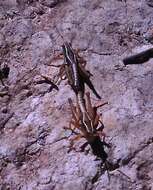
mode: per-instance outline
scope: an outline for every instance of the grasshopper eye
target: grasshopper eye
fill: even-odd
[[[62,46],[63,51],[65,48],[66,48],[64,43]]]
[[[68,44],[71,48],[72,47],[72,43],[69,42]]]

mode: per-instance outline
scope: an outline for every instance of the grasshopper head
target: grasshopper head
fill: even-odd
[[[76,62],[76,57],[71,45],[71,43],[65,42],[62,46],[63,54],[66,60],[66,63],[69,64]]]

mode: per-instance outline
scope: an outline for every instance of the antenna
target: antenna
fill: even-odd
[[[71,46],[72,42],[72,38],[71,40],[65,40],[63,36],[60,31],[56,25],[54,25],[55,28],[57,32],[62,39],[64,43],[68,41],[68,42]]]
[[[57,32],[64,42],[65,42],[65,40],[61,33],[60,32],[56,25],[55,24],[55,28]]]

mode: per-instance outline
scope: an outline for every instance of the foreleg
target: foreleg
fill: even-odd
[[[74,145],[75,141],[76,141],[84,137],[82,134],[80,134],[76,136],[72,139],[70,139],[70,144],[69,148],[68,153],[72,150],[76,150],[76,148],[74,148]]]

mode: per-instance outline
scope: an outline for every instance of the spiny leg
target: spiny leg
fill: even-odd
[[[73,135],[78,135],[79,133],[74,130],[76,129],[71,127],[72,123],[70,121],[69,126],[69,127],[64,126],[64,130],[68,130],[72,132],[71,133],[68,138],[72,135],[75,134]]]
[[[40,75],[43,79],[44,80],[40,80],[35,83],[40,84],[41,84],[45,83],[51,85],[51,87],[49,91],[53,88],[56,88],[54,89],[59,90],[58,86],[53,82],[55,81],[52,81],[52,79],[50,77],[42,75]]]
[[[97,121],[96,132],[100,138],[103,138],[103,142],[105,142],[105,140],[106,134],[103,132],[104,126],[103,122],[99,119],[97,119],[98,123]],[[100,127],[98,127],[99,123],[101,124]],[[99,118],[99,117],[98,116],[98,118]]]
[[[56,77],[57,77],[56,83],[59,84],[60,84],[61,81],[66,79],[65,66],[65,64],[61,64],[63,65],[60,65],[59,73],[58,73]]]
[[[77,98],[78,105],[79,105],[82,117],[82,122],[87,131],[88,132],[92,132],[93,130],[93,126],[92,121],[89,115],[88,114],[87,109],[86,111],[86,107],[84,98],[83,94],[84,96],[84,93],[80,93],[82,92],[78,93]]]
[[[78,49],[74,51],[76,52],[75,53],[78,60],[79,68],[81,71],[82,73],[83,71],[84,75],[86,75],[87,77],[94,76],[90,73],[91,72],[85,69],[87,62],[84,58],[79,55],[79,52],[82,50]]]
[[[95,117],[93,121],[94,129],[97,129],[99,122],[100,116],[96,113]]]
[[[98,104],[98,106],[97,107],[93,107],[91,101],[90,94],[88,91],[86,94],[86,100],[87,110],[89,114],[92,119],[93,124],[94,128],[94,130],[97,130],[98,125],[100,121],[100,117],[97,113],[97,108],[103,105],[104,104]]]
[[[91,119],[94,120],[95,114],[95,112],[92,105],[90,96],[90,92],[87,92],[86,95],[86,105],[88,113]]]
[[[72,115],[72,117],[76,122],[78,120],[77,115],[77,111],[75,106],[74,106],[71,98],[68,99],[68,100],[70,107]]]
[[[73,120],[72,119],[69,125],[70,129],[75,133],[73,134],[77,134],[77,132],[75,132],[75,129],[80,129],[79,121]],[[72,126],[73,126],[73,127],[72,128]]]
[[[85,142],[82,146],[81,144],[80,150],[81,148],[81,152],[84,152],[85,149],[89,143],[87,142]]]
[[[59,54],[54,56],[52,60],[50,61],[54,61],[59,60],[64,58],[63,54],[61,53]]]
[[[104,106],[105,105],[109,103],[107,102],[103,102],[99,101],[94,107],[96,109],[97,109]]]
[[[76,150],[74,147],[74,142],[84,137],[82,134],[80,134],[76,136],[72,139],[70,139],[70,144],[68,152],[70,152],[72,150]]]
[[[83,112],[83,124],[86,126],[87,132],[93,132],[94,130],[93,123],[90,117],[87,112]]]
[[[95,119],[95,123],[98,123],[96,124],[98,125],[95,124],[96,128],[95,126],[96,130],[97,131],[103,131],[104,127],[104,125],[102,121],[100,120],[100,116],[98,114]],[[99,128],[98,126],[99,122],[101,124]]]
[[[77,57],[78,61],[80,65],[80,66],[85,68],[85,67],[87,63],[87,61],[81,56],[78,54],[82,51],[80,49],[76,49],[78,50],[75,50],[75,53]]]
[[[68,65],[65,65],[65,75],[66,77],[64,78],[67,78],[69,84],[73,89],[74,83],[74,82],[71,69],[70,68]]]
[[[70,125],[71,129],[72,127],[71,128],[72,124],[74,128],[73,127],[74,131],[76,128],[81,131],[82,131],[81,126],[81,122],[80,124],[81,119],[81,115],[80,110],[77,105],[76,108],[73,104],[72,100],[70,99],[68,99],[71,109],[72,117]]]

